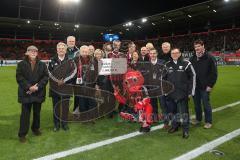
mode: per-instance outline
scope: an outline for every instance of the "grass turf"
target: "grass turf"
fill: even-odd
[[[30,159],[61,151],[88,144],[113,137],[132,132],[138,129],[138,125],[124,122],[119,122],[118,118],[112,119],[104,118],[97,121],[95,125],[85,125],[77,123],[70,125],[70,131],[67,132],[61,131],[55,134],[52,130],[53,125],[52,120],[52,108],[51,99],[47,98],[46,102],[43,104],[41,114],[41,128],[43,135],[35,138],[29,130],[28,141],[26,144],[19,144],[17,134],[19,124],[20,106],[17,102],[17,86],[15,78],[15,67],[0,67],[0,90],[0,102],[1,106],[0,113],[0,141],[1,147],[0,151],[1,159]],[[214,128],[210,130],[206,131],[201,128],[191,128],[190,132],[191,136],[186,142],[180,138],[180,134],[168,135],[163,131],[156,131],[147,135],[137,137],[81,154],[70,156],[63,159],[147,159],[167,159],[172,158],[196,147],[200,145],[227,133],[237,128],[239,120],[239,107],[219,112],[214,114]],[[235,66],[228,66],[224,67],[219,67],[219,78],[217,84],[212,93],[211,98],[213,107],[217,107],[237,101],[240,99],[239,94],[240,85],[239,81],[240,77],[240,68]],[[192,103],[190,103],[190,111],[193,112]]]
[[[240,137],[237,137],[232,140],[225,143],[217,147],[218,148],[214,149],[224,153],[224,155],[223,156],[219,156],[212,153],[208,152],[196,158],[196,160],[204,160],[208,159],[213,160],[232,160],[239,159],[240,155],[239,147],[240,145]]]
[[[116,143],[93,150],[63,158],[63,159],[72,160],[84,159],[85,160],[102,160],[111,158],[112,159],[145,160],[143,159],[156,160],[162,159],[164,160],[168,159],[172,159],[200,146],[201,145],[226,134],[234,130],[240,128],[238,123],[240,119],[240,105],[235,107],[221,112],[214,113],[215,122],[213,128],[210,130],[206,130],[201,127],[197,127],[191,128],[190,133],[190,137],[187,141],[181,138],[182,132],[180,131],[174,134],[169,135],[166,130],[160,130],[152,132],[146,135],[137,137]],[[237,155],[238,150],[232,151]],[[228,118],[221,118],[225,116]],[[236,160],[239,157],[235,157]]]

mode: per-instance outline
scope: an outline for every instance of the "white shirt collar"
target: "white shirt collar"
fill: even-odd
[[[59,57],[58,55],[58,59],[62,61],[64,60],[65,56],[63,57]]]
[[[157,59],[155,60],[151,60],[151,62],[154,66],[157,62]]]

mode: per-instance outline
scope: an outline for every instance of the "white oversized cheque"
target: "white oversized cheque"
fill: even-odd
[[[99,71],[99,75],[112,75],[121,74],[125,74],[127,70],[127,59],[125,58],[104,58],[103,60],[102,58],[98,64]]]

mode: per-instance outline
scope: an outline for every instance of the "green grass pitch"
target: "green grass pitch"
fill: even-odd
[[[41,130],[44,134],[39,137],[35,137],[30,130],[27,139],[27,143],[21,144],[18,140],[17,134],[19,126],[20,112],[20,104],[17,103],[17,84],[15,78],[15,73],[16,67],[0,67],[0,159],[7,160],[23,160],[36,158],[77,147],[114,137],[129,133],[138,130],[138,124],[129,123],[120,121],[118,117],[113,119],[103,118],[97,121],[93,125],[77,123],[70,124],[70,130],[66,132],[62,130],[56,133],[52,131],[53,127],[51,99],[48,97],[42,107],[41,116]],[[218,112],[213,114],[213,128],[209,130],[204,130],[203,127],[190,127],[190,136],[188,140],[183,140],[180,132],[170,135],[164,130],[159,130],[143,135],[139,136],[93,150],[69,156],[61,159],[77,160],[81,159],[86,160],[116,159],[115,160],[123,159],[140,160],[145,159],[152,160],[171,159],[187,152],[208,142],[239,128],[240,116],[240,105]],[[240,100],[240,67],[234,66],[226,66],[222,67],[218,67],[219,77],[211,96],[211,101],[214,108],[235,102]],[[210,153],[206,153],[196,158],[198,160],[212,159],[231,160],[239,159],[240,155],[240,136],[216,148],[226,154],[222,158]],[[192,101],[190,103],[190,112],[194,113]]]

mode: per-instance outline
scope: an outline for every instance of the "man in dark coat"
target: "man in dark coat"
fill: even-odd
[[[76,38],[73,36],[68,36],[67,39],[67,51],[66,55],[68,59],[68,60],[73,59],[76,57],[78,57],[80,53],[79,54],[79,50],[76,46]],[[74,103],[73,112],[75,113],[79,113],[79,107],[78,109],[79,103],[79,98],[78,96],[74,96]],[[75,85],[76,85],[74,81],[73,83]]]
[[[158,58],[165,61],[165,63],[171,60],[171,52],[170,54],[171,50],[171,44],[169,42],[166,42],[162,43],[161,49],[162,47],[162,51],[158,56]]]
[[[168,42],[163,42],[161,46],[162,51],[158,56],[159,59],[163,61],[164,64],[169,61],[171,60],[171,44]],[[169,110],[171,110],[167,105],[166,95],[165,97],[164,95],[160,97],[160,105],[162,109],[163,115],[165,115],[164,120],[164,128],[167,129],[169,128],[169,123],[170,117],[168,117],[169,113]]]
[[[41,104],[45,101],[46,89],[46,85],[48,81],[48,72],[47,67],[45,63],[40,61],[37,57],[38,53],[38,49],[34,46],[29,46],[27,49],[26,58],[22,61],[18,63],[16,73],[16,78],[18,85],[18,102],[22,104],[22,108],[20,120],[20,127],[18,135],[19,137],[20,142],[26,142],[26,138],[24,137],[27,135],[29,128],[30,122],[30,115],[31,109],[33,106],[33,120],[31,128],[33,133],[37,136],[41,135],[40,128],[40,116]]]
[[[54,128],[53,130],[54,132],[59,131],[61,124],[62,129],[66,131],[69,130],[68,123],[67,124],[68,119],[69,107],[70,96],[66,95],[63,95],[56,92],[51,88],[51,84],[50,82],[49,92],[49,96],[52,97],[53,108],[53,112]],[[67,46],[65,43],[59,42],[57,45],[57,55],[51,58],[50,62],[48,66],[49,74],[50,77],[51,75],[51,73],[55,71],[54,70],[68,61],[68,58],[66,54]],[[58,86],[60,87],[65,83],[72,83],[71,79],[66,82],[60,80],[60,82],[58,82]],[[69,72],[68,69],[67,72]]]
[[[183,129],[183,138],[188,138],[189,136],[189,118],[188,103],[188,99],[195,94],[195,89],[196,75],[192,65],[189,61],[183,60],[180,50],[177,48],[174,49],[172,49],[171,54],[172,60],[171,60],[165,64],[168,70],[168,72],[166,76],[166,80],[170,82],[174,85],[174,91],[170,93],[167,97],[167,106],[171,108],[172,110],[173,115],[172,128],[167,132],[172,133],[173,133],[177,131],[180,124],[182,125]]]
[[[97,79],[97,63],[94,62],[91,58],[89,54],[89,47],[85,45],[84,45],[80,47],[80,56],[74,58],[77,68],[77,72],[76,79],[75,81],[77,85],[83,86],[84,92],[83,91],[80,93],[84,93],[86,94],[81,95],[77,95],[78,97],[78,104],[79,110],[81,112],[85,112],[95,107],[96,107],[96,101],[93,99],[88,97],[87,95],[91,93],[86,93],[89,92],[88,88],[95,88],[95,83]],[[80,113],[74,112],[74,114],[78,114]]]
[[[203,104],[205,119],[205,124],[203,128],[208,129],[212,127],[212,108],[210,102],[210,94],[217,80],[217,67],[215,58],[206,52],[205,49],[203,41],[199,40],[198,40],[194,42],[194,46],[196,53],[194,56],[190,58],[190,60],[196,72],[196,92],[194,97],[193,98],[195,107],[196,119],[191,122],[195,125],[196,125],[200,123],[202,119],[202,107],[201,103]]]
[[[156,49],[151,49],[149,52],[150,63],[146,64],[148,63],[145,64],[146,68],[148,68],[150,74],[145,77],[145,79],[149,86],[150,85],[159,85],[159,81],[162,80],[162,76],[163,76],[161,72],[160,71],[160,66],[163,66],[163,61],[157,58],[158,57],[158,53]],[[151,98],[151,103],[153,110],[154,118],[153,118],[156,123],[159,119],[158,105],[158,101],[160,101],[160,97],[153,97],[155,98]],[[162,112],[163,116],[165,114],[165,110],[162,105],[160,105],[161,107]],[[165,124],[165,121],[164,122]]]
[[[146,47],[142,47],[141,50],[141,55],[139,57],[139,61],[142,62],[149,62],[149,58],[148,51]]]

